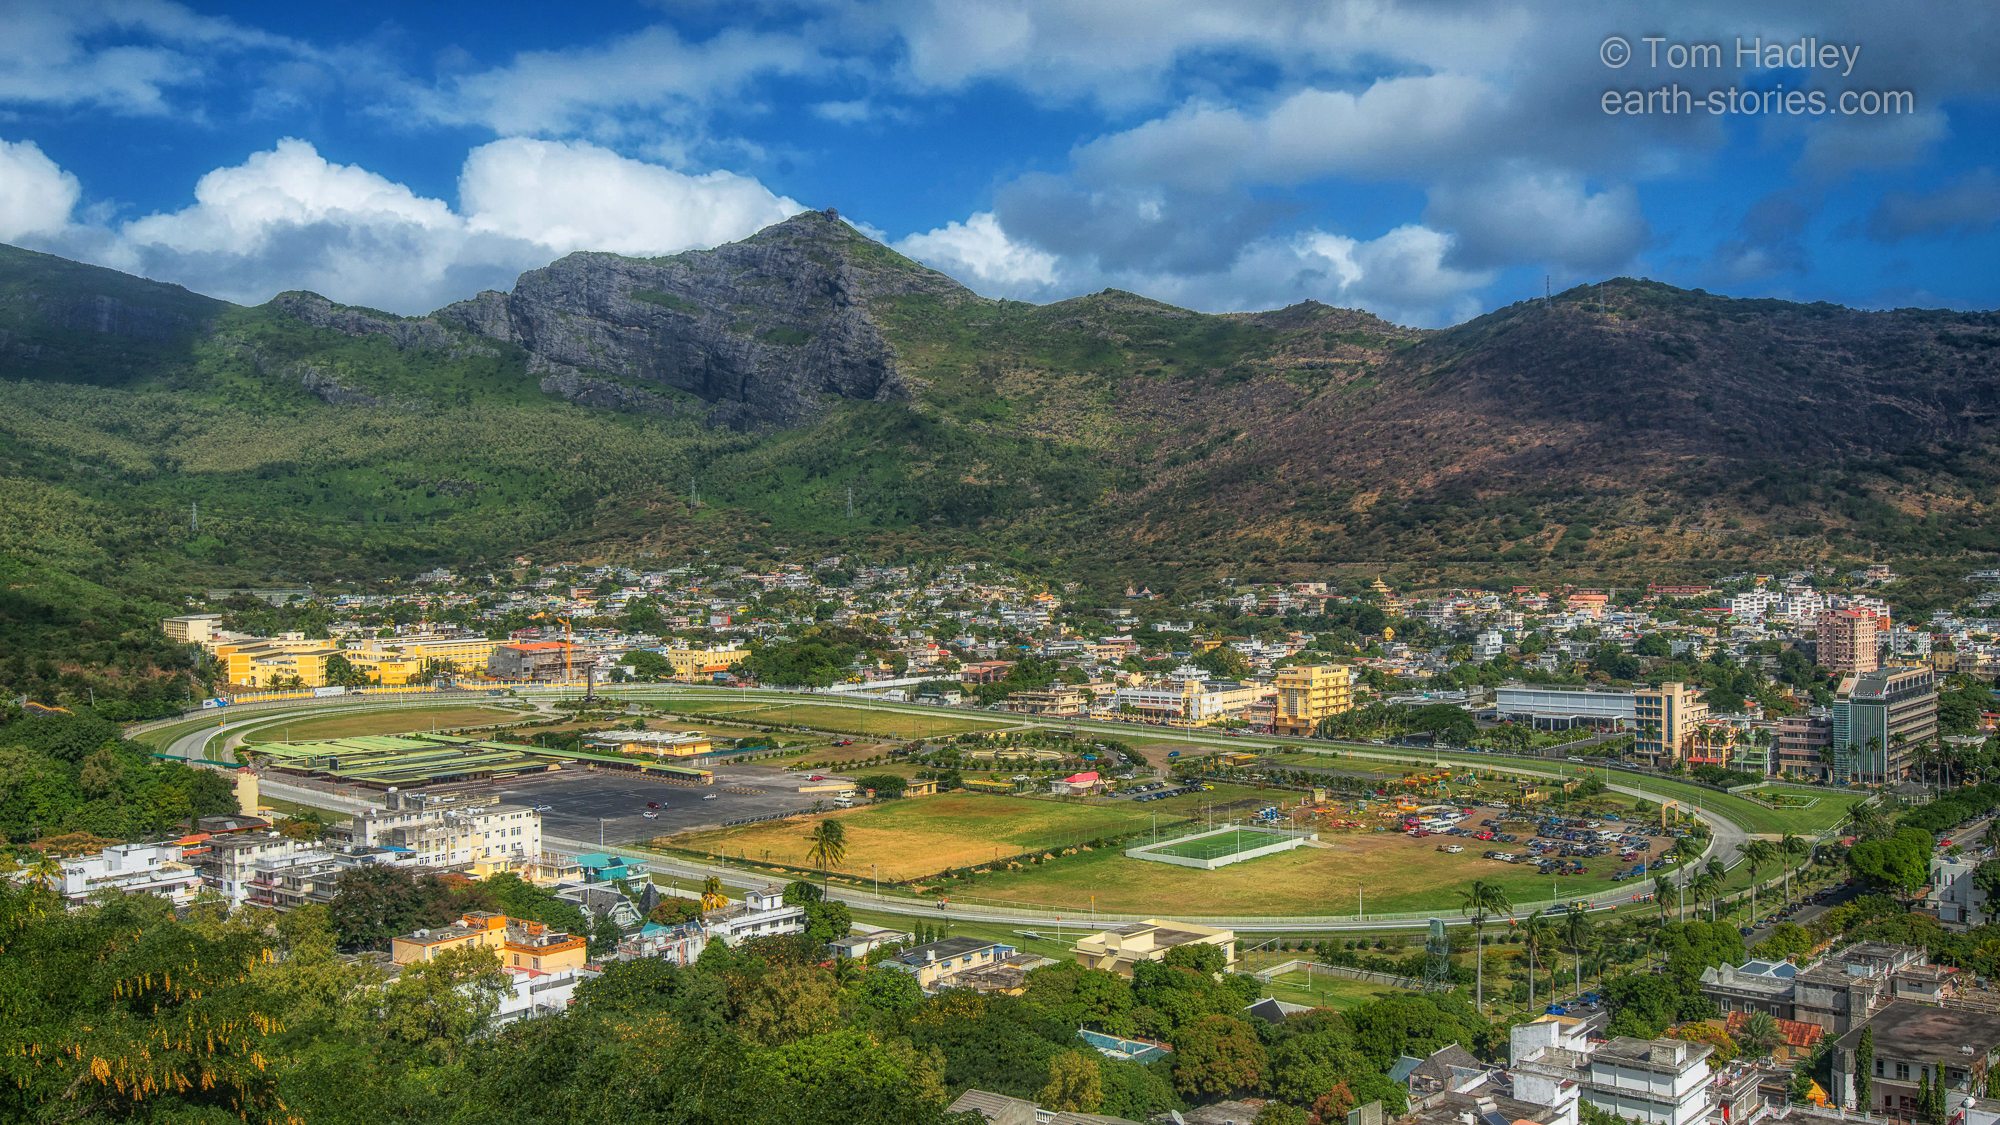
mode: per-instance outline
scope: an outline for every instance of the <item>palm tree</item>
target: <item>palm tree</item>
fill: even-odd
[[[1653,885],[1655,901],[1662,923],[1666,920],[1667,911],[1670,895],[1674,888],[1674,883],[1668,875],[1660,875],[1655,877]]]
[[[1699,859],[1704,848],[1690,836],[1680,836],[1675,839],[1670,852],[1676,860],[1680,886],[1682,890],[1679,903],[1680,921],[1685,921],[1685,890],[1688,874],[1688,865]]]
[[[1778,848],[1769,841],[1761,838],[1752,840],[1742,848],[1741,853],[1746,867],[1750,875],[1750,925],[1755,926],[1757,916],[1756,901],[1757,880],[1761,869],[1778,858]]]
[[[1563,939],[1568,946],[1575,961],[1576,989],[1579,996],[1582,991],[1581,984],[1584,950],[1591,937],[1591,920],[1587,911],[1577,903],[1571,903],[1565,909],[1561,925]]]
[[[1778,851],[1785,865],[1785,900],[1788,906],[1791,904],[1790,881],[1793,869],[1799,861],[1810,855],[1812,848],[1810,844],[1802,838],[1787,832],[1778,843]]]
[[[1459,891],[1461,902],[1461,913],[1469,916],[1475,932],[1476,984],[1475,1008],[1483,1013],[1483,929],[1490,915],[1510,913],[1511,903],[1499,884],[1485,880],[1475,880],[1470,887]]]
[[[60,888],[63,874],[61,861],[47,852],[42,852],[26,865],[25,874],[30,882],[53,893]]]
[[[1720,891],[1721,879],[1705,867],[1690,880],[1689,888],[1698,902],[1704,897],[1710,897],[1711,913],[1711,921],[1714,921],[1715,901],[1714,896]]]
[[[1542,935],[1536,931],[1542,925],[1541,910],[1533,911],[1522,923],[1521,930],[1523,951],[1528,961],[1527,983],[1528,989],[1527,1003],[1530,1010],[1533,1010],[1538,955],[1542,947]]]
[[[1784,1036],[1774,1017],[1767,1012],[1758,1011],[1750,1015],[1742,1031],[1735,1037],[1747,1058],[1763,1058],[1784,1041]]]
[[[812,863],[822,871],[823,884],[827,882],[831,868],[839,866],[845,859],[845,838],[844,827],[839,820],[828,818],[820,821],[808,836],[812,843],[808,855]]]
[[[1553,999],[1557,989],[1557,971],[1559,967],[1559,955],[1556,951],[1557,935],[1555,923],[1541,911],[1535,911],[1523,923],[1524,947],[1529,955],[1530,1006],[1532,1010],[1535,967],[1539,956],[1546,952],[1551,974],[1549,996]]]
[[[723,891],[723,886],[719,877],[710,874],[704,881],[700,897],[701,906],[704,912],[719,909],[727,905],[728,901]]]

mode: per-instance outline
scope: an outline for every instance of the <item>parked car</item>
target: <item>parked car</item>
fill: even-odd
[[[660,814],[656,811],[649,810],[641,814],[647,819],[657,819]]]
[[[647,804],[647,808],[656,810],[660,808],[661,806],[660,802],[654,801],[649,801]]]
[[[703,795],[702,800],[713,800],[717,799],[718,794],[711,793]]]

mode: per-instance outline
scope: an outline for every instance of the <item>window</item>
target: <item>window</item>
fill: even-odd
[[[1910,1077],[1909,1064],[1900,1062],[1895,1065],[1895,1075],[1898,1080],[1906,1080]]]

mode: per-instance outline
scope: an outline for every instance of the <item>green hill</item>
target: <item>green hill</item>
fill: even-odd
[[[427,317],[397,317],[291,292],[253,309],[27,251],[0,248],[0,500],[15,518],[0,522],[0,648],[49,654],[57,677],[107,663],[101,646],[125,637],[136,679],[159,657],[135,639],[156,611],[197,585],[353,578],[513,556],[766,556],[781,548],[996,556],[1109,585],[1195,585],[1213,578],[1320,574],[1347,564],[1404,575],[1641,574],[1846,552],[1943,558],[2000,547],[1991,522],[2000,319],[1989,313],[1882,312],[1726,298],[1624,279],[1506,308],[1452,329],[1426,333],[1312,302],[1261,314],[1204,315],[1114,290],[1043,306],[986,299],[866,238],[829,213],[808,212],[737,244],[655,260],[579,253]]]

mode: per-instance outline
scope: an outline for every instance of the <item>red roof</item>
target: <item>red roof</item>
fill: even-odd
[[[1775,1021],[1784,1038],[1784,1045],[1795,1050],[1809,1050],[1823,1038],[1826,1030],[1819,1025],[1776,1017]],[[1746,1028],[1750,1017],[1747,1012],[1730,1012],[1726,1021],[1726,1029],[1732,1037],[1741,1035]]]
[[[521,643],[509,646],[514,649],[527,652],[560,650],[570,646],[565,642],[559,641],[539,641]]]
[[[1072,785],[1085,785],[1097,783],[1100,775],[1095,771],[1079,772],[1062,780],[1066,783]]]

